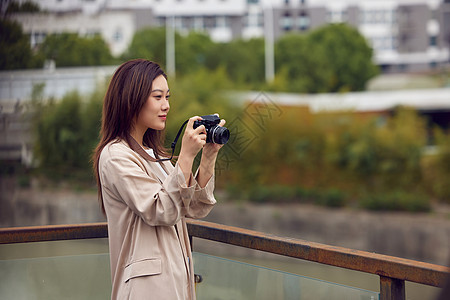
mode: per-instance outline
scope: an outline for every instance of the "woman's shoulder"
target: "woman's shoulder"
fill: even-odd
[[[103,149],[100,155],[100,160],[107,160],[111,158],[117,158],[135,156],[133,151],[124,140],[120,140],[116,139],[108,143]]]

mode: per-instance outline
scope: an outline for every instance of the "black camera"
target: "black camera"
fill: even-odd
[[[199,126],[204,125],[206,130],[207,137],[206,141],[207,143],[224,144],[228,142],[230,136],[230,132],[226,127],[218,126],[220,122],[220,118],[216,115],[204,115],[206,116],[201,116],[202,120],[198,120],[194,122],[193,129],[197,128]]]

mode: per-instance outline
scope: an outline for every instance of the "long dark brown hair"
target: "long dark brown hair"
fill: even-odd
[[[103,213],[105,213],[98,167],[100,155],[104,147],[109,143],[113,141],[126,141],[130,146],[130,133],[141,110],[150,95],[154,79],[162,75],[167,79],[167,76],[157,63],[143,59],[135,59],[123,63],[115,72],[110,82],[104,98],[102,114],[102,124],[100,132],[100,141],[95,150],[92,158],[94,174],[96,178],[98,189],[98,200]],[[167,150],[164,146],[164,130],[156,130],[149,128],[145,133],[143,139],[143,145],[149,147],[154,150],[156,158],[169,156]]]

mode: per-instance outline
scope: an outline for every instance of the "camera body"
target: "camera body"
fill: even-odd
[[[194,122],[193,127],[194,129],[199,126],[204,125],[206,130],[207,137],[206,141],[207,143],[226,144],[230,136],[229,130],[225,127],[219,126],[220,119],[217,115],[211,114],[213,115],[209,115],[201,116],[202,120],[198,120]]]

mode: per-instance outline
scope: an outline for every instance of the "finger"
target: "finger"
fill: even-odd
[[[225,125],[226,121],[227,120],[221,119],[220,124],[219,122],[219,126],[223,127]]]
[[[198,120],[202,120],[203,119],[199,116],[194,116],[190,118],[189,119],[189,120],[186,127],[188,129],[194,128],[193,127],[194,122]]]
[[[204,133],[206,134],[206,129],[204,125],[200,125],[200,126],[195,129],[194,129],[193,133],[195,134],[199,134]]]

